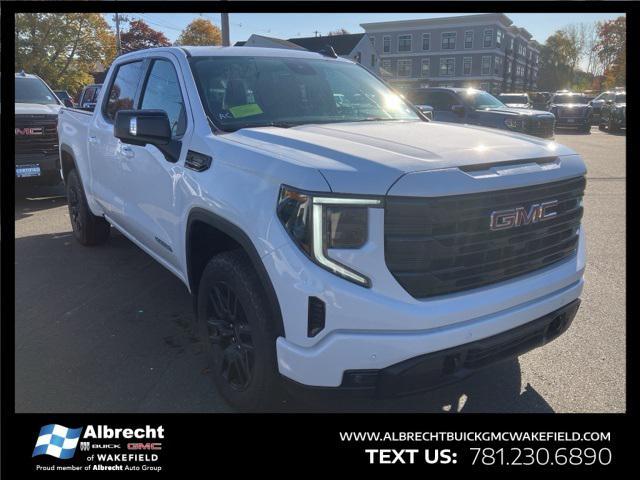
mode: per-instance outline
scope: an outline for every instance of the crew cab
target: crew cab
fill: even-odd
[[[45,82],[36,75],[21,72],[15,74],[15,169],[16,179],[20,181],[34,181],[41,184],[54,185],[61,182],[60,171],[58,136],[57,130],[58,116],[62,103]]]
[[[172,47],[137,51],[117,57],[110,69],[93,113],[63,108],[59,124],[61,157],[73,235],[83,246],[105,243],[114,227],[182,281],[194,298],[198,327],[218,390],[239,409],[264,410],[281,384],[294,390],[355,390],[375,395],[390,395],[432,388],[551,341],[568,329],[578,309],[585,265],[584,235],[581,223],[586,168],[579,154],[554,142],[503,130],[431,121],[361,65],[328,53],[244,47]]]
[[[621,129],[626,129],[626,92],[622,91],[617,91],[609,98],[607,98],[604,104],[601,108],[598,124],[600,130],[605,130],[605,129],[611,133],[617,132]]]
[[[486,91],[478,90],[471,88],[457,88],[431,87],[413,90],[407,92],[407,98],[417,105],[433,107],[433,119],[437,121],[476,125],[524,133],[544,138],[553,137],[555,117],[548,112],[518,108],[510,108]]]
[[[590,132],[592,120],[592,108],[588,103],[585,96],[579,93],[564,92],[562,93],[556,93],[553,98],[550,107],[550,111],[556,118],[556,128],[573,128],[586,133]]]

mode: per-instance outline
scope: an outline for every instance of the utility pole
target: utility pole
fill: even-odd
[[[122,53],[121,48],[120,27],[120,21],[119,14],[115,12],[116,33],[116,38],[117,56],[120,56]]]
[[[226,12],[222,12],[221,15],[222,38],[222,45],[225,46],[230,46],[229,29],[229,20],[228,13]]]

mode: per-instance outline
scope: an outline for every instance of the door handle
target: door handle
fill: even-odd
[[[89,136],[88,138],[88,142],[92,144],[96,144],[97,142],[97,137],[95,136]]]
[[[122,146],[121,151],[124,157],[131,158],[135,157],[135,153],[133,149],[129,146]]]

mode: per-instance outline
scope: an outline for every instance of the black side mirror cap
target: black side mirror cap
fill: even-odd
[[[121,110],[116,113],[114,123],[114,136],[119,139],[124,143],[140,146],[144,146],[150,144],[155,146],[162,151],[168,161],[175,163],[179,157],[181,146],[181,142],[173,139],[170,124],[167,113],[163,110]]]

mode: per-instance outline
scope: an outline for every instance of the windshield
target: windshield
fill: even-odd
[[[470,105],[475,109],[484,109],[506,107],[503,103],[492,95],[484,91],[469,89],[460,92],[461,97]]]
[[[24,78],[15,78],[15,103],[60,104],[53,94],[40,79],[32,77],[28,77]]]
[[[587,103],[586,98],[581,95],[555,95],[552,103],[561,104],[583,104]]]
[[[626,103],[626,94],[619,94],[621,95],[616,95],[615,100],[616,103]]]
[[[527,97],[523,95],[500,95],[496,97],[498,99],[504,103],[525,104],[529,101]]]
[[[406,102],[365,69],[355,64],[331,60],[269,57],[220,57],[194,57],[190,61],[203,104],[214,124],[225,131],[233,131],[241,128],[271,125],[285,127],[310,123],[350,122],[380,120],[419,120],[420,118]]]

